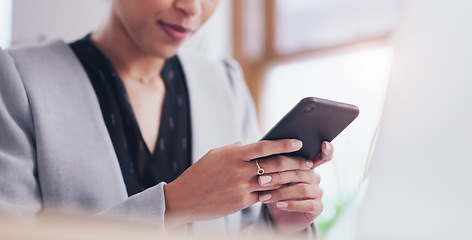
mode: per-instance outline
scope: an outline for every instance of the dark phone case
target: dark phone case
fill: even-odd
[[[321,150],[321,145],[323,141],[331,141],[351,123],[359,115],[359,110],[357,106],[313,97],[309,97],[303,99],[284,116],[261,140],[294,139],[300,139],[303,143],[303,147],[299,151],[284,155],[297,156],[301,156],[308,159],[313,159]]]

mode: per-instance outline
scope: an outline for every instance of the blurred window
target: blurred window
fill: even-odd
[[[302,0],[293,1],[276,0],[275,25],[275,44],[276,52],[284,55],[308,50],[319,49],[345,44],[388,36],[396,22],[396,17],[397,0]]]
[[[289,110],[302,98],[312,96],[356,104],[360,109],[360,115],[350,126],[333,141],[335,148],[334,160],[316,169],[322,176],[321,185],[325,192],[323,200],[325,209],[316,221],[321,235],[336,221],[338,215],[357,192],[363,180],[370,152],[373,147],[377,126],[380,119],[393,51],[388,41],[398,21],[399,0],[299,0],[295,1],[279,0],[234,0],[235,29],[234,34],[235,40],[234,55],[243,67],[248,84],[257,104],[263,132],[267,131]],[[259,7],[263,10],[251,14]]]
[[[355,104],[360,108],[360,113],[358,118],[332,142],[335,148],[335,154],[332,161],[321,166],[316,170],[322,177],[321,186],[324,191],[323,201],[324,205],[324,212],[315,220],[321,233],[327,231],[348,202],[352,200],[359,189],[364,177],[365,171],[381,114],[393,51],[388,44],[381,42],[354,47],[326,55],[312,57],[307,59],[274,65],[268,69],[262,94],[260,110],[262,131],[267,131],[287,112],[301,99],[308,96],[313,96]]]

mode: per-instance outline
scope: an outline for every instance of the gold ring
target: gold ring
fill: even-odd
[[[257,160],[258,159],[255,160],[257,167],[257,175],[263,175],[265,172],[263,168],[261,167],[260,166]]]

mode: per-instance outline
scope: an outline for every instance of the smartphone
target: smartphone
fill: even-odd
[[[313,97],[308,97],[303,99],[290,110],[261,140],[296,139],[303,141],[303,146],[299,151],[283,155],[296,156],[300,156],[309,159],[313,159],[321,150],[321,146],[322,142],[326,141],[330,142],[348,126],[359,115],[359,108],[355,105],[344,103]]]

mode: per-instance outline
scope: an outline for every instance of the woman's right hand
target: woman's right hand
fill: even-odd
[[[198,161],[191,166],[174,181],[164,186],[166,205],[165,219],[166,227],[170,228],[190,222],[215,219],[242,210],[259,201],[257,192],[276,189],[281,186],[261,186],[257,179],[257,166],[252,160],[276,154],[293,152],[298,150],[303,146],[300,140],[285,139],[273,141],[262,141],[245,145],[238,143],[211,150]],[[292,166],[305,166],[305,162],[300,164],[292,164]],[[280,169],[284,170],[294,170],[292,169]]]

